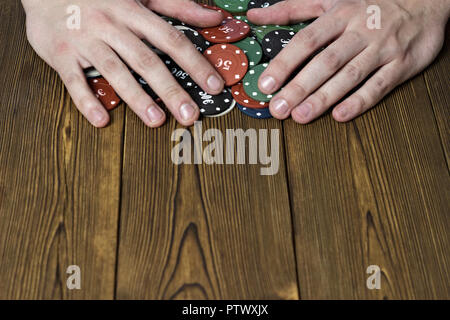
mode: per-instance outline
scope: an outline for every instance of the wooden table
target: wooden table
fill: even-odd
[[[236,110],[224,117],[203,120],[203,128],[279,129],[281,133],[280,172],[275,176],[262,176],[256,165],[174,165],[170,159],[172,131],[179,127],[172,118],[160,129],[150,130],[124,105],[113,111],[111,125],[104,129],[94,129],[76,110],[56,73],[37,57],[26,41],[23,9],[18,0],[5,0],[0,2],[0,71],[0,298],[95,299],[204,299],[344,299],[449,298],[449,203],[450,57],[448,45],[429,69],[393,92],[374,109],[353,122],[339,125],[328,114],[308,126],[299,125],[290,120],[253,120]],[[82,277],[82,290],[67,290],[68,265],[79,265]],[[368,265],[378,265],[381,269],[381,290],[369,290],[366,286]]]

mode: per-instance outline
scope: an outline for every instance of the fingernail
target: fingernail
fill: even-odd
[[[196,112],[195,108],[189,104],[183,104],[180,108],[180,114],[183,120],[187,121],[191,120],[194,116]]]
[[[214,75],[212,75],[208,78],[207,83],[208,87],[212,90],[217,91],[221,89],[222,87],[222,83],[220,79],[216,76]]]
[[[339,117],[343,118],[347,118],[346,117],[348,113],[348,108],[345,106],[340,106],[342,107],[338,108],[337,112],[339,116]]]
[[[271,92],[274,88],[276,84],[275,80],[273,77],[269,76],[265,76],[260,80],[261,88],[262,89],[267,92]]]
[[[307,118],[309,115],[312,109],[312,105],[309,103],[303,103],[296,108],[296,112],[303,118]]]
[[[288,111],[289,107],[287,102],[283,99],[276,99],[273,103],[273,109],[276,114],[281,115],[285,115]]]
[[[94,122],[95,123],[98,125],[100,125],[104,123],[106,117],[102,111],[95,109],[91,111],[91,115]]]
[[[150,106],[147,110],[147,114],[149,119],[151,123],[155,123],[160,121],[164,116],[164,115],[160,109],[154,106]]]

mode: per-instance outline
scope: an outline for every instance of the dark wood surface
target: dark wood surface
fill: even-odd
[[[113,111],[111,125],[104,129],[93,129],[76,110],[56,73],[36,56],[26,41],[23,10],[18,0],[6,0],[0,4],[0,53],[0,176],[0,298],[51,299],[344,299],[448,298],[450,291],[449,266],[449,141],[450,62],[448,44],[430,68],[392,93],[370,112],[349,124],[338,124],[328,115],[305,127],[291,121],[253,120],[236,110],[220,119],[203,119],[203,128],[280,129],[281,150],[279,174],[261,177],[258,165],[174,165],[171,160],[171,134],[178,126],[172,118],[158,130],[147,129],[125,105]],[[368,290],[366,286],[366,267],[378,264],[382,271],[382,290]],[[82,273],[82,290],[67,290],[68,265],[79,265]]]

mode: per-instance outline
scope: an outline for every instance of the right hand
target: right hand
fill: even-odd
[[[206,9],[188,0],[149,0],[145,1],[131,0],[45,0],[22,0],[27,16],[27,32],[28,40],[39,56],[58,72],[80,112],[96,127],[105,127],[109,121],[108,113],[90,89],[84,76],[83,69],[94,66],[112,86],[118,94],[142,120],[148,127],[160,127],[165,121],[165,113],[144,91],[127,68],[126,64],[143,77],[162,100],[181,125],[192,125],[199,115],[199,108],[188,94],[181,88],[163,62],[140,39],[145,39],[153,45],[173,58],[194,80],[202,89],[211,94],[218,94],[223,90],[224,82],[212,65],[201,55],[183,34],[159,17],[153,11],[179,19],[189,24],[200,27],[214,26],[220,24],[222,17],[220,13]],[[73,30],[67,27],[67,8],[74,5],[79,6],[81,15],[81,25],[79,30]]]

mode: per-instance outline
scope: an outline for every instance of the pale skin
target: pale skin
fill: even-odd
[[[142,76],[163,101],[178,122],[187,126],[192,125],[199,116],[199,109],[192,99],[180,86],[158,56],[140,40],[144,39],[172,57],[204,90],[211,94],[219,94],[223,89],[223,80],[211,64],[199,53],[185,36],[154,13],[158,12],[165,15],[183,19],[187,23],[201,27],[218,25],[222,20],[222,15],[216,11],[206,9],[188,0],[157,0],[145,1],[122,0],[22,0],[27,16],[27,32],[29,41],[38,54],[59,73],[78,109],[95,127],[105,127],[110,119],[108,113],[94,95],[88,85],[82,70],[92,65],[106,78],[118,94],[148,127],[159,127],[165,122],[166,116],[163,111],[141,87],[127,68],[126,64]],[[75,4],[80,8],[81,18],[81,28],[77,30],[68,30],[67,25],[67,8]]]
[[[450,0],[300,0],[288,0],[267,8],[249,11],[248,18],[259,24],[289,24],[318,17],[310,26],[298,33],[288,45],[270,64],[259,80],[259,87],[262,92],[270,94],[279,90],[294,71],[319,49],[326,47],[323,51],[314,57],[271,101],[270,108],[272,115],[279,119],[285,119],[291,116],[294,121],[303,124],[309,123],[331,108],[333,118],[341,123],[354,119],[374,106],[385,96],[397,86],[421,71],[433,61],[442,47],[447,22],[450,10]],[[368,14],[366,9],[371,5],[376,5],[380,8],[381,20],[381,29],[371,29],[367,27]],[[346,97],[356,87],[356,92]]]
[[[433,61],[442,47],[446,25],[450,11],[450,0],[288,0],[267,8],[248,11],[248,19],[257,24],[290,24],[319,17],[312,24],[298,33],[287,47],[271,62],[259,81],[260,90],[269,95],[284,87],[270,102],[271,113],[278,119],[293,118],[297,123],[308,124],[332,107],[334,120],[343,122],[351,120],[367,111],[398,85],[420,72]],[[96,127],[105,127],[110,119],[108,113],[92,93],[84,77],[83,69],[93,66],[107,79],[122,98],[148,127],[162,126],[166,119],[164,112],[143,90],[128,70],[126,63],[143,77],[160,97],[178,122],[187,126],[192,125],[199,115],[198,107],[172,76],[159,58],[140,39],[146,40],[169,55],[209,94],[219,94],[223,88],[223,81],[216,71],[181,33],[157,16],[154,12],[173,17],[195,26],[204,27],[218,25],[222,19],[221,14],[201,7],[188,0],[45,0],[22,0],[27,16],[27,32],[29,41],[38,54],[58,72],[80,112]],[[66,24],[67,15],[66,7],[76,5],[81,8],[82,22],[80,30],[68,30]],[[367,7],[374,4],[381,8],[381,30],[367,28]],[[323,51],[314,57],[288,84],[285,80],[317,51],[325,46]],[[346,97],[346,95],[357,87],[356,91]]]

